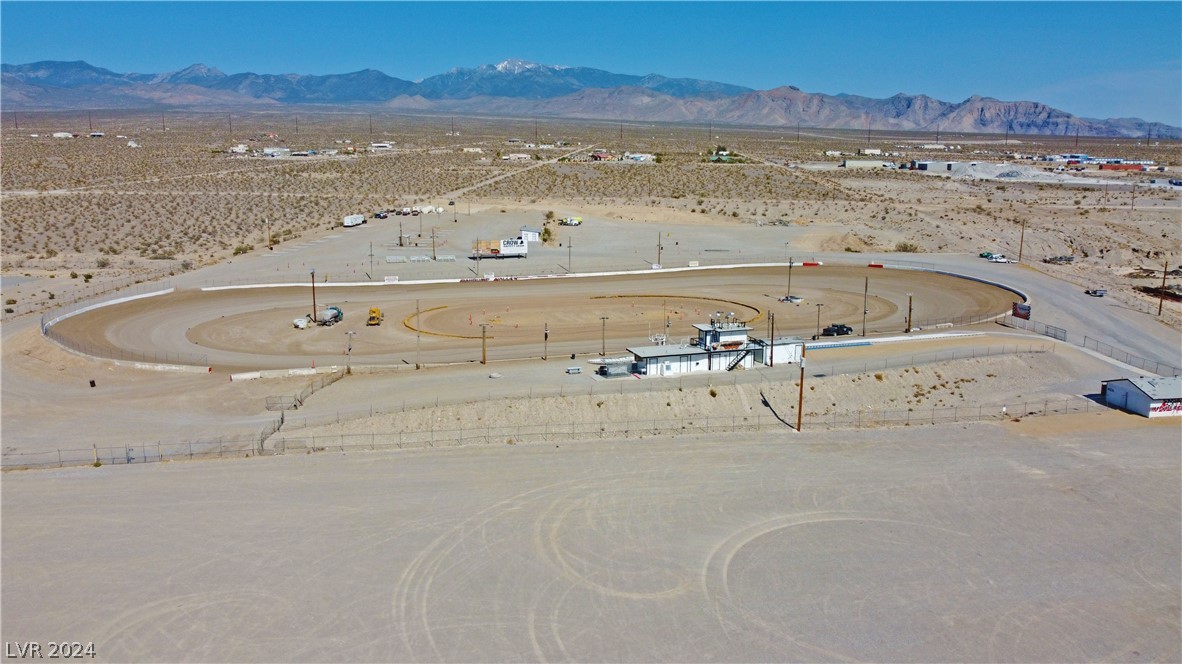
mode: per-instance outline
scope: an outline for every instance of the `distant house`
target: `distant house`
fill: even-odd
[[[531,157],[529,154],[521,153],[513,153],[502,156],[501,160],[512,161],[527,161],[531,159]]]
[[[829,150],[824,152],[824,155],[828,157],[835,157],[842,156],[842,152],[837,150]]]
[[[73,133],[67,132],[54,132],[52,135],[53,138],[60,139],[70,139],[74,137]]]
[[[92,138],[100,138],[105,136],[105,133],[100,131],[89,132],[89,137]]]
[[[542,232],[541,229],[536,229],[523,226],[520,229],[520,238],[527,242],[536,242],[541,241],[541,236]]]
[[[599,151],[590,154],[591,161],[611,161],[616,159],[616,157],[610,153]]]
[[[465,153],[472,153],[479,154],[483,153],[483,149],[479,147],[464,147],[462,151]]]
[[[1182,377],[1169,377],[1137,378],[1102,381],[1101,396],[1108,405],[1147,417],[1182,416]]]
[[[858,148],[858,154],[867,156],[876,155],[881,155],[882,153],[881,149],[867,148]]]

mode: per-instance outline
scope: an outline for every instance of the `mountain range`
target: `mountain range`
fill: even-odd
[[[975,95],[957,104],[921,95],[897,94],[886,99],[804,92],[791,85],[764,91],[705,80],[619,74],[592,68],[545,65],[510,59],[494,65],[455,69],[417,82],[399,79],[371,69],[341,74],[324,75],[227,73],[199,63],[178,71],[156,74],[118,73],[82,62],[45,61],[18,65],[0,64],[0,102],[6,110],[280,108],[290,105],[363,106],[398,111],[489,114],[512,116],[733,124],[765,126],[961,132],[1133,137],[1182,138],[1182,128],[1133,118],[1093,119],[1079,117],[1034,101],[1003,101]]]

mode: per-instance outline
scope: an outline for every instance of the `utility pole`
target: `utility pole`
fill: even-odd
[[[1162,314],[1164,303],[1164,296],[1166,289],[1166,280],[1168,269],[1168,258],[1163,265],[1163,273],[1162,284],[1159,293],[1159,306],[1157,314],[1160,318]]]
[[[315,270],[313,267],[310,272],[311,276],[312,300],[312,309],[311,318],[314,323],[318,320],[316,318],[317,314],[316,302],[315,287]]]
[[[774,326],[774,313],[769,312],[769,323],[770,327],[769,342],[770,344],[769,367],[774,368],[775,341]]]
[[[399,247],[403,247],[404,243],[403,224],[401,216],[399,216]]]
[[[657,251],[658,249],[656,265],[661,265],[661,259],[662,247],[660,231],[658,233],[658,244]]]
[[[1025,217],[1023,218],[1021,223],[1020,244],[1019,254],[1018,258],[1018,262],[1021,263],[1023,254],[1024,246],[1024,231],[1026,223]]]
[[[92,114],[88,109],[88,131],[93,132]]]
[[[865,277],[864,290],[864,300],[862,326],[862,336],[866,337],[866,319],[868,311],[867,301],[868,295],[868,277]]]
[[[573,243],[573,236],[568,236],[568,264],[567,268],[569,273],[573,273],[572,255]]]
[[[372,244],[370,241],[369,246],[370,271],[369,273],[372,281],[373,278],[372,276],[374,272],[373,263],[374,254]]]
[[[233,131],[232,124],[232,118],[230,113],[227,113],[228,128],[228,132],[232,138]]]
[[[432,244],[432,260],[435,261],[436,259],[436,232],[435,234],[436,229],[432,228],[431,236]]]
[[[798,406],[797,412],[798,413],[796,430],[800,432],[802,428],[802,419],[803,399],[804,389],[805,367],[805,357],[806,345],[802,343],[801,348],[800,371],[799,387]]]
[[[488,325],[487,323],[481,323],[480,326],[482,330],[482,349],[481,364],[486,366],[487,362],[487,346],[486,342],[487,338],[486,332]]]
[[[547,360],[548,352],[548,342],[549,332],[548,323],[544,322],[544,348],[542,360]]]
[[[788,281],[787,290],[788,288],[787,296],[791,297],[791,283],[792,267],[794,259],[790,257],[788,267]]]
[[[351,352],[353,344],[353,338],[356,334],[355,330],[346,332],[348,340],[346,352],[347,356],[347,368],[346,373],[351,373]]]
[[[610,318],[606,316],[601,316],[601,351],[600,356],[605,358],[606,352],[606,321]]]
[[[420,302],[417,298],[416,301],[415,325],[416,333],[416,361],[415,366],[416,370],[421,368],[420,356],[421,346]]]
[[[907,323],[905,333],[910,333],[912,330],[912,315],[913,311],[912,304],[913,297],[912,293],[908,293],[908,304]]]
[[[816,334],[813,339],[817,339],[820,337],[821,329],[820,325],[821,315],[821,308],[825,305],[822,303],[816,303],[817,311],[817,321]]]

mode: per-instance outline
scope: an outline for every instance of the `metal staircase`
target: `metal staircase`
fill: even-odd
[[[751,353],[752,348],[748,347],[741,353],[734,358],[728,365],[726,369],[727,371],[731,371],[741,363],[746,356]]]

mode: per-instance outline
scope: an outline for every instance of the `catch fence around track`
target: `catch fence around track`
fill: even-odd
[[[87,356],[124,361],[168,365],[207,366],[207,355],[164,351],[134,351],[108,346],[100,346],[76,340],[56,332],[53,326],[57,323],[78,313],[130,300],[171,292],[173,288],[169,282],[139,284],[120,293],[118,298],[102,300],[89,300],[72,303],[43,313],[40,319],[40,327],[43,335],[60,346]]]

